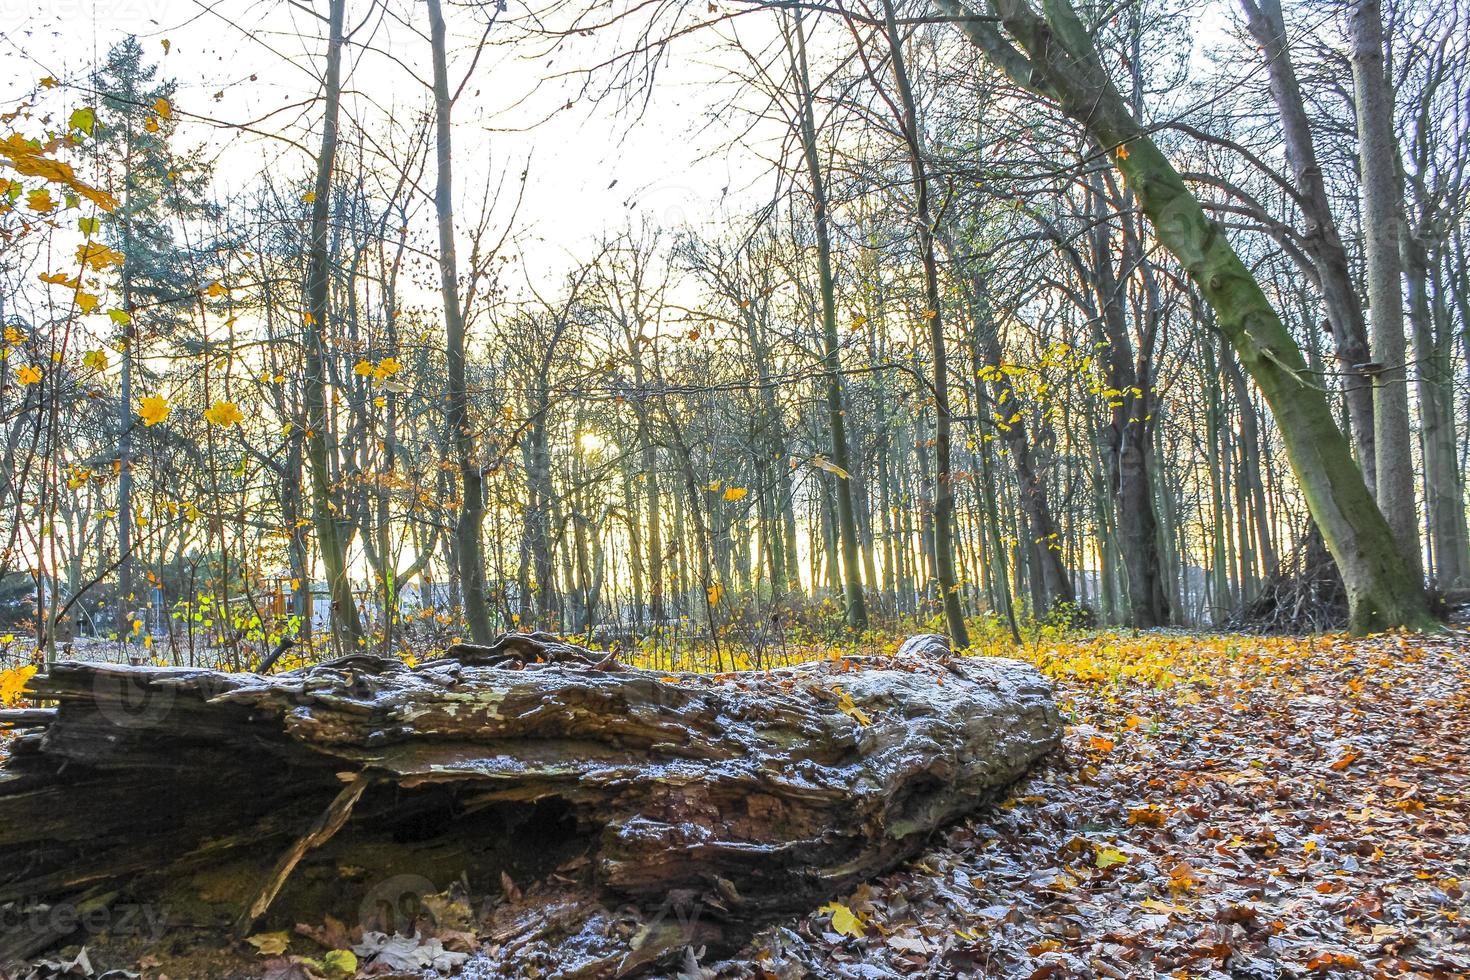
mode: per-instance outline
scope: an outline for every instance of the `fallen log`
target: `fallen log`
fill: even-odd
[[[1048,686],[1030,665],[1004,659],[952,657],[934,637],[911,642],[898,657],[857,657],[774,670],[710,676],[638,670],[558,641],[521,636],[414,667],[374,656],[356,656],[276,675],[63,662],[31,680],[31,693],[56,709],[28,717],[0,774],[0,923],[27,922],[27,910],[131,900],[163,908],[170,927],[220,931],[321,921],[325,912],[356,925],[369,954],[391,934],[433,931],[420,917],[430,894],[455,895],[455,936],[474,935],[491,967],[508,976],[610,977],[633,974],[690,946],[729,950],[773,916],[810,909],[917,852],[933,830],[992,798],[1059,742],[1060,720]],[[36,929],[0,938],[0,963],[33,954],[62,936]]]

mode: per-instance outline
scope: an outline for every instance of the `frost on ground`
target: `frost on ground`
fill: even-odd
[[[735,960],[717,966],[719,976],[880,978],[893,977],[1222,977],[1415,976],[1452,978],[1470,975],[1470,928],[1464,895],[1470,872],[1470,759],[1470,633],[1457,631],[1441,636],[1386,635],[1365,640],[1143,635],[1038,649],[1033,655],[1055,679],[1071,720],[1063,753],[1017,788],[1011,799],[955,828],[925,857],[797,923],[767,930]]]

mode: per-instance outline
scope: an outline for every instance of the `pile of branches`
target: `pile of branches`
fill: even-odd
[[[1251,632],[1289,634],[1330,631],[1344,628],[1348,621],[1349,609],[1346,589],[1339,570],[1327,547],[1319,529],[1312,523],[1291,554],[1283,560],[1273,575],[1264,582],[1256,597],[1245,605],[1229,627]]]

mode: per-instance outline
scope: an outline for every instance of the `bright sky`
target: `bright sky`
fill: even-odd
[[[556,76],[605,61],[631,42],[610,31],[554,51],[545,39],[528,38],[504,22],[491,30],[491,41],[455,109],[456,203],[461,229],[476,215],[489,171],[493,185],[504,172],[509,193],[528,161],[530,174],[515,236],[533,271],[558,269],[590,251],[592,239],[646,213],[665,226],[711,220],[726,203],[770,195],[769,167],[740,147],[727,148],[747,121],[742,114],[716,111],[736,93],[736,84],[711,48],[720,40],[709,32],[680,44],[641,113],[621,96],[578,100],[581,77]],[[327,11],[326,0],[66,0],[0,0],[0,109],[30,97],[39,78],[56,77],[67,108],[90,101],[85,88],[92,67],[118,39],[133,33],[180,87],[173,104],[183,142],[207,144],[216,158],[216,180],[223,191],[246,188],[262,170],[298,177],[308,174],[319,139],[321,107],[317,101],[325,23],[306,8]],[[345,111],[378,140],[386,137],[391,119],[405,120],[428,107],[429,53],[425,5],[398,0],[387,17],[363,0],[348,0],[348,24],[354,28]],[[463,77],[487,16],[480,9],[446,5],[451,47],[451,85]],[[740,33],[761,33],[748,16]],[[780,129],[767,126],[766,140]]]

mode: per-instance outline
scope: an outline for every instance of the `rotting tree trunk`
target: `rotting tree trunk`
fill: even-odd
[[[413,667],[363,654],[277,676],[64,662],[33,681],[33,694],[58,708],[8,717],[17,727],[42,726],[19,737],[0,777],[0,906],[6,923],[23,921],[26,903],[133,901],[189,906],[193,916],[222,923],[234,921],[238,931],[361,913],[409,873],[418,896],[467,881],[470,897],[510,893],[471,923],[502,975],[584,977],[631,975],[689,945],[728,949],[773,916],[809,909],[919,851],[933,829],[977,807],[1059,743],[1060,720],[1048,686],[1030,665],[1003,659],[950,657],[943,637],[915,638],[895,657],[856,658],[759,673],[692,675],[636,670],[542,634],[513,634],[490,646],[456,646],[454,656]],[[29,955],[61,935],[0,936],[0,960]]]

